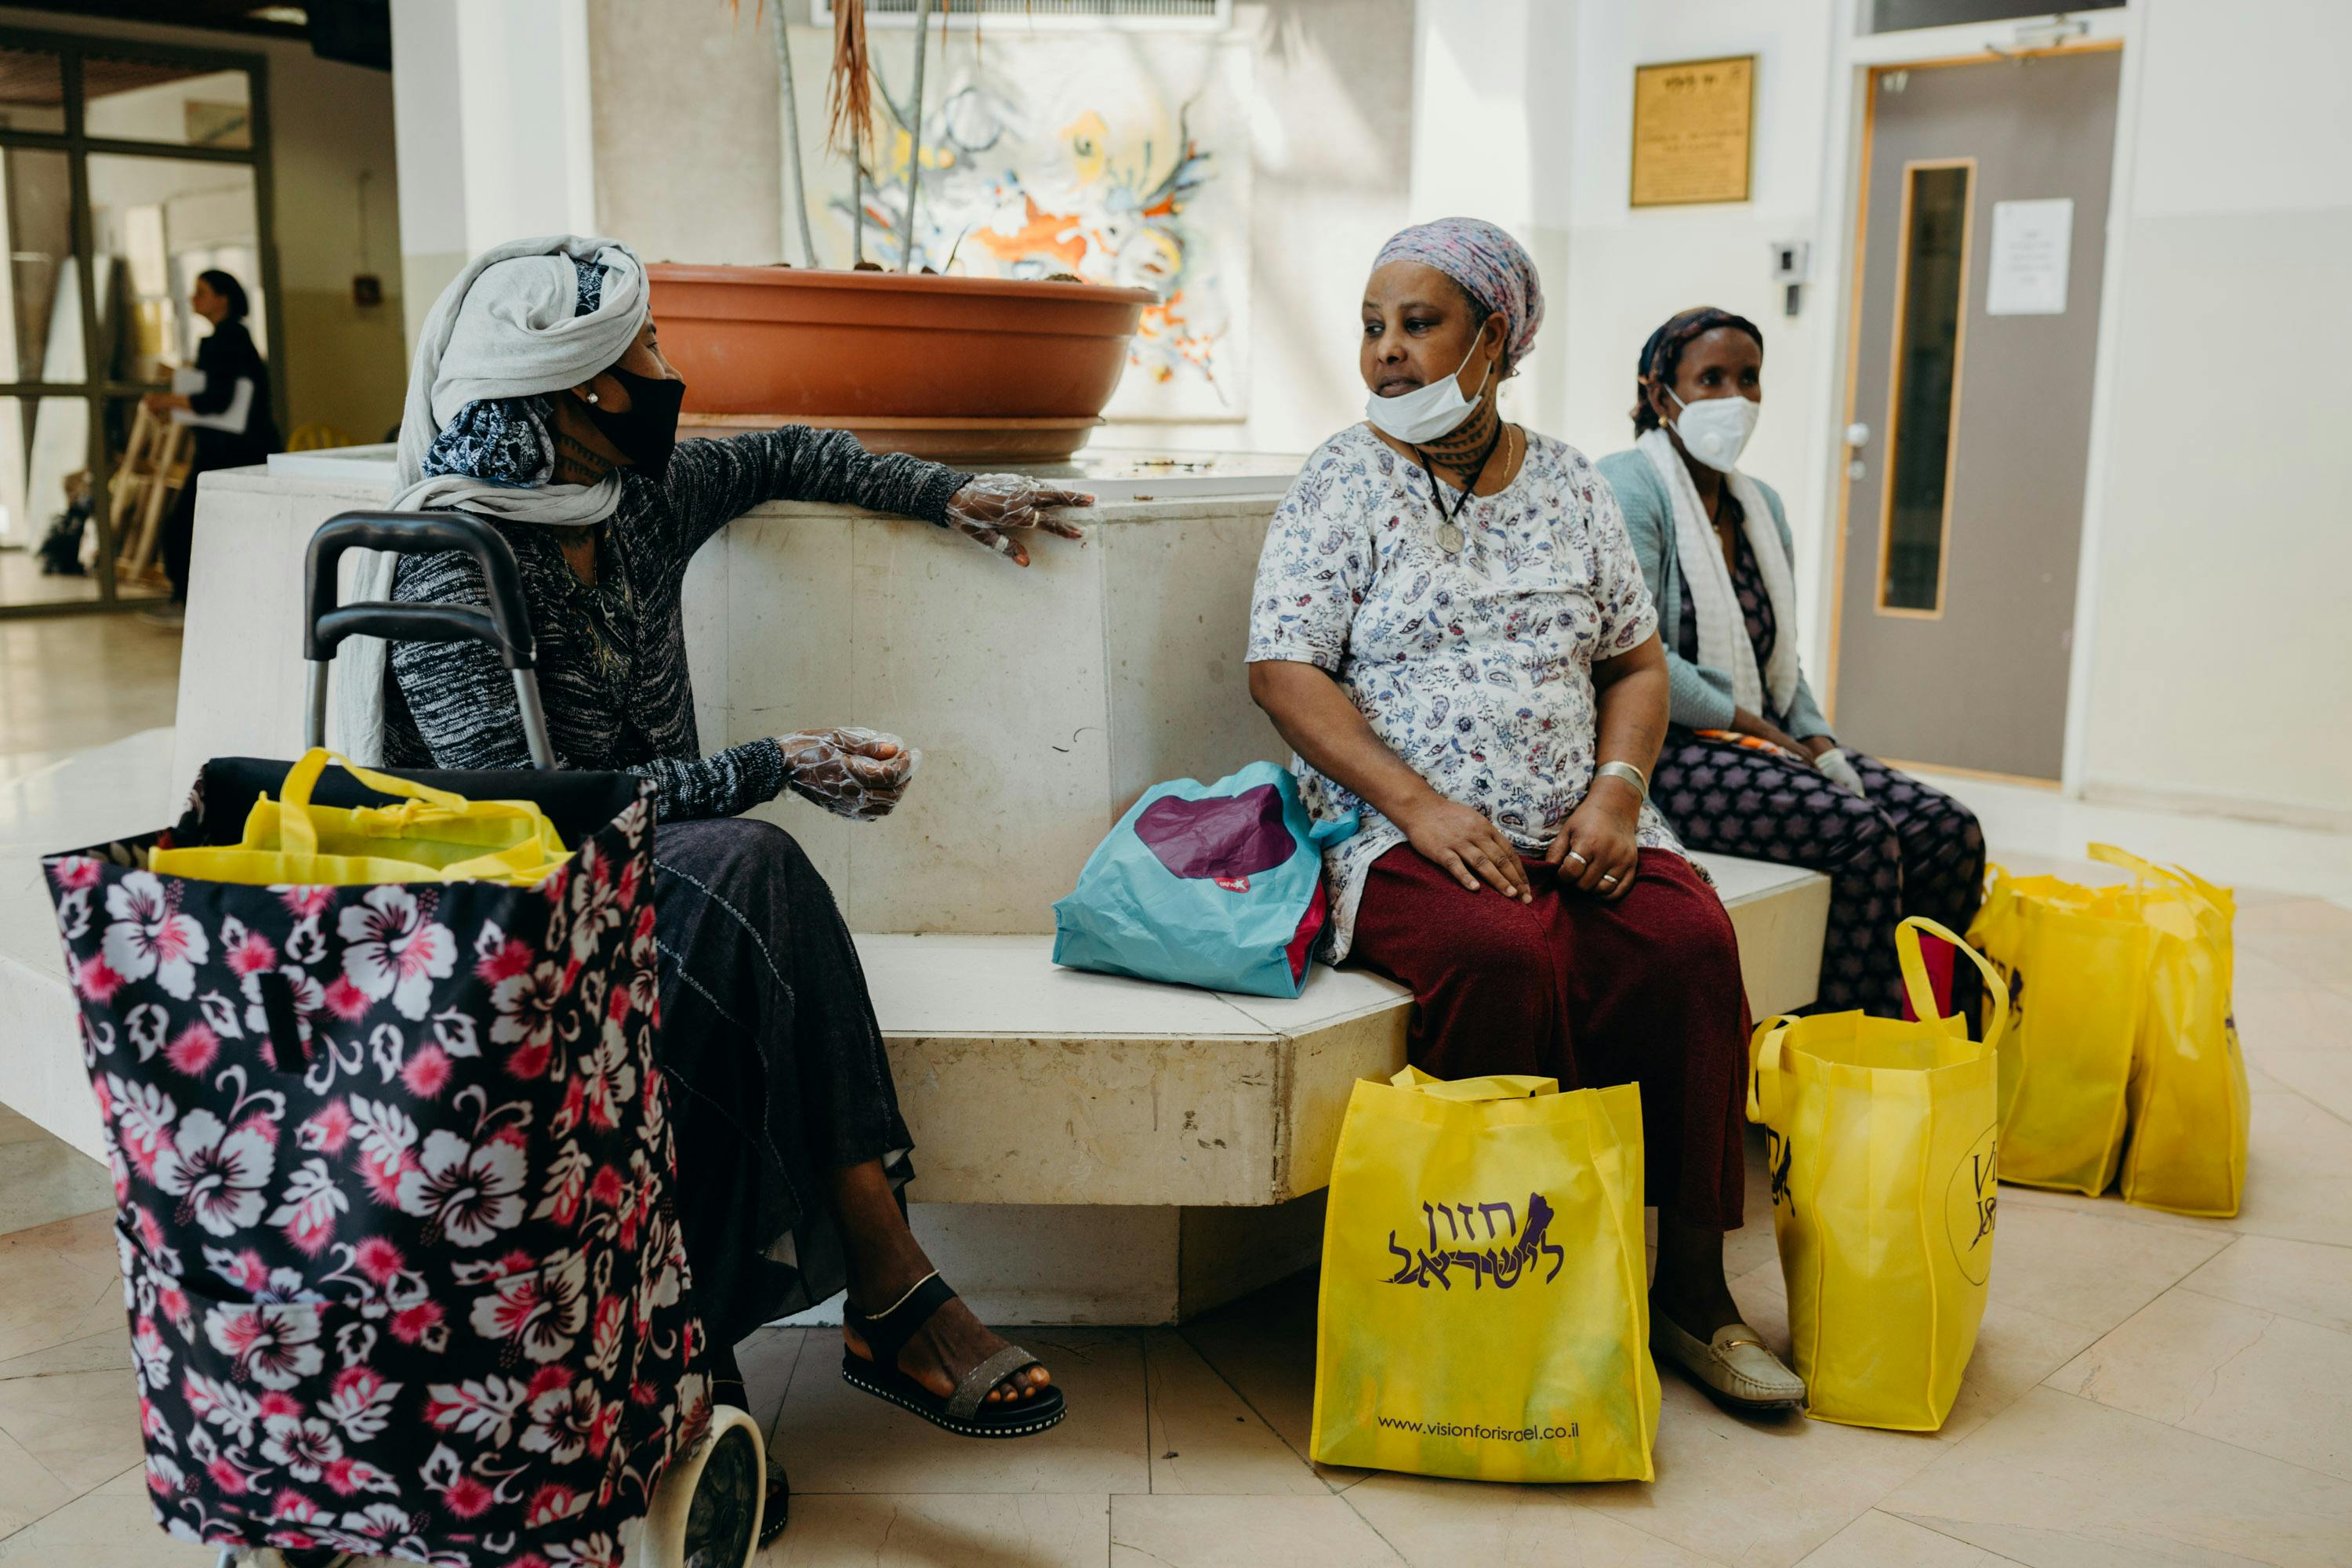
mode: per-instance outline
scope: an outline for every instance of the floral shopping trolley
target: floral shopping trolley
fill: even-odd
[[[502,538],[475,519],[449,514],[344,515],[321,527],[310,552],[310,742],[322,741],[327,670],[337,643],[354,633],[492,642],[514,674],[539,773],[331,773],[320,750],[294,764],[226,758],[207,763],[176,826],[46,859],[120,1205],[117,1227],[153,1510],[173,1536],[300,1561],[346,1552],[470,1568],[593,1568],[747,1563],[760,1527],[761,1434],[741,1411],[715,1408],[673,1198],[675,1162],[658,1064],[651,784],[630,774],[553,772],[513,558]],[[335,605],[337,559],[350,547],[471,552],[489,586],[488,606]]]

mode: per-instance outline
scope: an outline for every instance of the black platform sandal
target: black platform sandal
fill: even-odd
[[[1018,1373],[1042,1363],[1017,1346],[1007,1346],[968,1372],[949,1397],[940,1397],[897,1365],[902,1349],[956,1293],[933,1271],[883,1313],[872,1316],[845,1307],[845,1317],[872,1354],[870,1361],[844,1347],[843,1377],[852,1385],[908,1410],[955,1435],[983,1438],[1010,1438],[1034,1435],[1060,1423],[1068,1411],[1060,1387],[1049,1384],[1034,1396],[987,1403],[987,1394]]]

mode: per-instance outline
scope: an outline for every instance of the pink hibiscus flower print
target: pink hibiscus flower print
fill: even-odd
[[[586,1259],[578,1254],[557,1254],[541,1268],[509,1275],[495,1281],[488,1292],[476,1298],[469,1316],[473,1328],[484,1339],[518,1344],[524,1356],[543,1365],[567,1356],[588,1321]]]
[[[189,1025],[164,1050],[165,1060],[173,1069],[186,1076],[199,1077],[209,1069],[218,1054],[219,1039],[214,1029],[206,1024],[199,1022]]]
[[[572,883],[570,898],[571,922],[570,943],[574,961],[584,963],[593,953],[604,931],[619,926],[625,910],[614,882],[609,860],[598,854],[593,842],[583,847]]]
[[[183,1222],[192,1218],[211,1235],[226,1237],[257,1222],[265,1204],[262,1194],[275,1169],[275,1146],[265,1121],[250,1121],[232,1131],[210,1110],[197,1110],[182,1118],[173,1142],[159,1152],[154,1164],[154,1183],[163,1193],[182,1198],[178,1215]]]
[[[556,1464],[572,1464],[593,1447],[603,1449],[604,1405],[592,1380],[581,1380],[568,1388],[560,1387],[539,1394],[530,1405],[531,1424],[523,1431],[520,1445],[525,1451],[546,1454]]]
[[[323,1354],[316,1342],[320,1324],[314,1308],[277,1304],[237,1304],[215,1307],[206,1312],[205,1335],[216,1351],[233,1359],[237,1377],[273,1390],[286,1390],[322,1369]]]
[[[315,1417],[306,1418],[290,1415],[271,1415],[264,1421],[265,1436],[259,1447],[262,1458],[284,1468],[296,1480],[319,1481],[327,1466],[343,1456],[342,1443],[328,1422]]]
[[[496,1138],[478,1145],[446,1130],[436,1130],[425,1138],[417,1165],[400,1173],[394,1194],[402,1212],[424,1218],[461,1248],[482,1246],[521,1221],[525,1206],[519,1194],[525,1178],[525,1154],[516,1144]]]
[[[224,920],[220,934],[225,960],[231,971],[241,977],[275,967],[278,959],[276,948],[264,935],[250,930],[233,915]]]
[[[61,889],[87,890],[97,886],[102,876],[102,863],[95,858],[84,856],[58,859],[51,868],[53,879]]]
[[[106,904],[110,921],[102,936],[100,952],[107,965],[128,982],[152,978],[170,995],[184,1001],[193,994],[195,966],[208,960],[210,942],[194,917],[179,913],[164,883],[152,873],[133,871],[107,891]]]
[[[399,884],[371,887],[358,905],[344,907],[338,915],[338,931],[348,944],[343,958],[344,976],[373,1001],[390,996],[397,1012],[412,1020],[422,1020],[429,1011],[432,982],[453,974],[458,947],[449,928],[431,921],[418,896]]]

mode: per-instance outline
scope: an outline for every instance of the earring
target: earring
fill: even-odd
[[[599,402],[599,395],[595,391],[592,391],[588,394],[586,401],[593,405]]]

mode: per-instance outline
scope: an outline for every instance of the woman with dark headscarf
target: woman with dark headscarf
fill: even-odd
[[[262,463],[278,443],[272,412],[268,372],[245,322],[249,308],[246,290],[229,272],[209,268],[199,274],[188,300],[193,313],[212,324],[211,333],[197,344],[194,371],[201,383],[189,392],[151,395],[148,406],[192,427],[194,452],[187,474],[163,530],[162,553],[174,604],[185,605],[199,476],[207,471]]]
[[[1575,1086],[1641,1083],[1650,1198],[1659,1212],[1657,1270],[1651,1292],[1654,1347],[1727,1400],[1768,1408],[1797,1403],[1804,1390],[1741,1320],[1722,1269],[1723,1233],[1741,1224],[1747,1014],[1735,937],[1723,905],[1646,801],[1646,777],[1665,729],[1668,684],[1653,608],[1609,489],[1580,452],[1500,419],[1497,391],[1528,353],[1543,314],[1539,281],[1522,247],[1495,225],[1458,217],[1404,230],[1380,251],[1361,304],[1368,422],[1339,432],[1310,457],[1272,523],[1259,564],[1248,651],[1252,693],[1293,747],[1303,797],[1320,819],[1359,813],[1362,829],[1326,853],[1333,910],[1327,957],[1353,953],[1412,988],[1418,1003],[1408,1042],[1412,1062],[1444,1079],[1526,1072]]]
[[[1823,871],[1833,883],[1816,1008],[1902,1017],[1906,1005],[1894,935],[1901,919],[1920,914],[1965,931],[1979,903],[1986,849],[1978,822],[1963,805],[1900,772],[1839,744],[1800,669],[1790,533],[1780,496],[1738,466],[1761,407],[1762,333],[1749,320],[1710,307],[1678,313],[1650,336],[1637,366],[1636,447],[1601,459],[1661,617],[1671,695],[1670,729],[1654,773],[1655,801],[1685,840],[1696,847]],[[1971,995],[1972,967],[1954,975],[1942,953],[1937,979]]]
[[[920,758],[897,737],[860,729],[812,730],[703,752],[685,654],[682,580],[695,551],[742,511],[773,498],[831,501],[927,520],[1026,565],[1023,531],[1080,536],[1050,510],[1090,500],[1013,476],[972,476],[902,456],[869,456],[848,433],[792,426],[722,440],[675,440],[684,383],[660,352],[639,259],[617,242],[566,237],[515,242],[480,256],[442,295],[420,336],[399,447],[398,510],[458,508],[489,519],[517,554],[551,739],[563,766],[636,772],[657,786],[654,944],[659,955],[660,1049],[677,1152],[680,1216],[697,1308],[715,1349],[721,1399],[745,1404],[730,1348],[761,1324],[849,1291],[844,1377],[960,1435],[1010,1438],[1052,1426],[1066,1408],[1043,1365],[988,1331],[939,1278],[908,1230],[898,1194],[914,1172],[885,1049],[851,937],[820,874],[785,832],[737,815],[790,790],[837,815],[870,823],[893,810]],[[530,765],[514,684],[492,650],[477,642],[393,645],[355,638],[335,666],[333,738],[350,754],[395,766],[519,768]],[[468,555],[364,559],[353,598],[482,605],[486,584]],[[529,976],[500,986],[515,1013],[490,1038],[519,1042],[515,1070],[551,1071]],[[770,1525],[784,1520],[780,1476],[770,1486]]]

